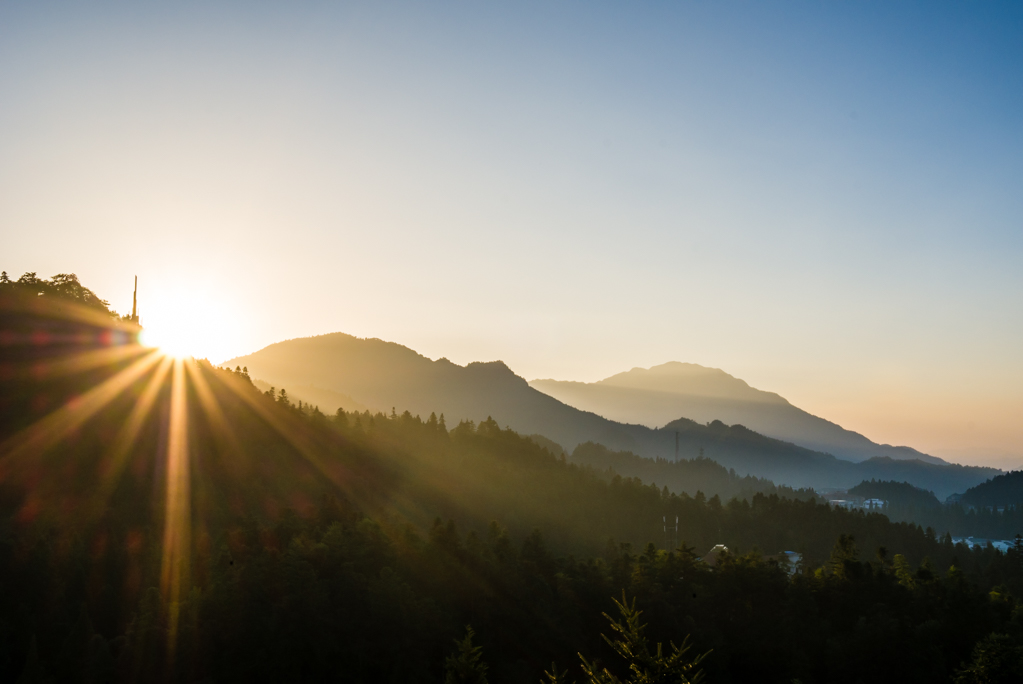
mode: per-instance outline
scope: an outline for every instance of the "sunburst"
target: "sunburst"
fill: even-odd
[[[200,411],[227,453],[241,456],[242,447],[216,395],[226,389],[295,447],[297,451],[321,471],[326,472],[313,447],[297,428],[270,409],[254,389],[227,377],[212,387],[206,376],[213,370],[187,358],[193,354],[188,342],[201,338],[202,332],[183,332],[174,340],[166,340],[157,348],[140,344],[137,328],[61,302],[58,313],[42,311],[33,303],[34,310],[18,311],[21,330],[0,330],[0,340],[15,361],[5,366],[7,376],[17,376],[30,388],[43,381],[95,376],[94,383],[0,442],[0,483],[20,483],[29,491],[24,507],[27,513],[45,497],[33,484],[42,482],[50,471],[42,459],[49,453],[60,453],[61,443],[117,401],[130,397],[131,408],[116,433],[110,439],[99,467],[98,485],[80,514],[93,521],[99,520],[115,491],[146,422],[155,417],[164,425],[162,492],[163,525],[159,580],[168,622],[167,653],[173,658],[179,635],[179,606],[191,585],[190,570],[193,539],[193,455],[190,451],[189,397],[195,397]],[[156,463],[161,463],[158,453],[153,455]]]

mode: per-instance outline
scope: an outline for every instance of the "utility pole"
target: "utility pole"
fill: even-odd
[[[675,430],[675,461],[677,462],[679,459],[679,432]]]

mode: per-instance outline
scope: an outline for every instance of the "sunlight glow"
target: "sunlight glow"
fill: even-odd
[[[145,346],[159,350],[162,354],[175,359],[182,360],[197,356],[193,351],[197,346],[193,340],[189,340],[187,335],[176,333],[165,334],[151,333],[146,329],[140,335],[140,342]]]
[[[239,327],[230,307],[210,296],[209,292],[178,287],[164,289],[154,286],[154,291],[145,293],[145,298],[140,294],[140,316],[143,329],[140,335],[140,343],[145,346],[158,348],[163,353],[178,359],[193,358],[206,358],[218,361],[232,356],[230,345],[237,336]]]

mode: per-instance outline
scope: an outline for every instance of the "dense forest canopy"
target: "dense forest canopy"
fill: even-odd
[[[915,486],[907,482],[880,481],[872,479],[864,482],[848,490],[850,494],[867,499],[879,499],[894,507],[906,507],[935,508],[941,505],[934,493]]]
[[[1013,471],[995,477],[968,490],[962,494],[961,503],[965,506],[981,508],[996,508],[1009,506],[1020,508],[1023,503],[1023,471]]]
[[[4,317],[3,417],[0,426],[0,624],[0,681],[485,681],[601,681],[603,670],[628,682],[637,663],[682,682],[702,671],[708,682],[952,681],[989,681],[994,667],[1019,667],[1023,630],[1023,546],[1003,554],[991,547],[954,545],[950,536],[876,513],[843,510],[761,480],[741,478],[706,459],[664,465],[590,445],[611,467],[581,465],[489,419],[449,424],[444,415],[365,411],[328,415],[278,389],[256,390],[245,368],[221,369],[204,362],[170,360],[124,336],[93,334],[92,322],[56,319],[35,307]],[[616,471],[628,463],[677,481],[639,479]],[[721,489],[724,496],[692,487],[689,477]],[[729,549],[709,563],[702,559],[719,543]],[[793,567],[781,551],[802,554]],[[45,325],[46,337],[28,334]]]

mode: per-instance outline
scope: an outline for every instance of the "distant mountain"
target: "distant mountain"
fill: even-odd
[[[703,423],[719,420],[727,424],[740,424],[762,434],[851,461],[862,461],[877,457],[945,464],[944,460],[907,447],[876,444],[866,437],[796,407],[777,394],[759,390],[721,370],[688,363],[671,362],[648,369],[635,368],[594,383],[567,382],[547,379],[530,381],[530,386],[579,409],[592,412],[612,420],[657,427],[681,416]]]
[[[463,419],[481,421],[489,416],[522,434],[539,434],[572,451],[579,443],[596,442],[614,450],[629,451],[641,456],[674,459],[676,451],[681,458],[695,458],[703,454],[742,475],[750,474],[795,487],[851,486],[870,478],[907,480],[937,492],[959,492],[1000,472],[993,469],[940,466],[921,462],[874,459],[860,465],[762,435],[740,425],[728,426],[720,422],[704,425],[683,418],[658,429],[619,423],[566,404],[534,388],[499,361],[459,366],[444,358],[434,361],[404,346],[376,339],[362,339],[340,333],[279,342],[250,355],[230,360],[228,366],[248,366],[250,374],[300,397],[292,388],[312,387],[342,395],[374,410],[390,412],[392,408],[426,416],[432,412],[443,413],[451,426]],[[328,405],[320,408],[332,412],[336,407]]]

